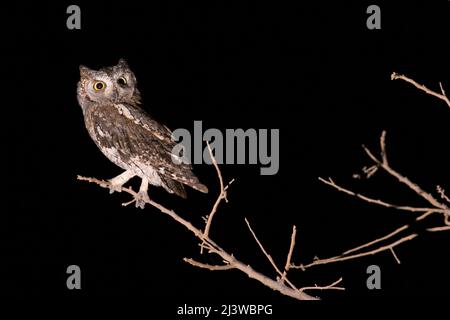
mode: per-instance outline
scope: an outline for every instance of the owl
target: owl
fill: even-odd
[[[80,65],[80,78],[77,89],[77,98],[83,114],[85,125],[90,136],[97,146],[108,159],[125,171],[119,175],[109,180],[110,192],[120,191],[124,184],[136,176],[141,178],[141,183],[139,191],[136,196],[136,207],[144,208],[145,202],[149,200],[148,193],[148,185],[160,186],[170,193],[186,198],[185,185],[202,192],[208,193],[207,187],[201,183],[192,171],[192,165],[179,161],[173,161],[180,155],[174,155],[172,151],[176,143],[169,129],[152,118],[141,106],[141,95],[137,88],[136,77],[129,67],[125,60],[121,59],[116,66],[103,68],[97,71]]]

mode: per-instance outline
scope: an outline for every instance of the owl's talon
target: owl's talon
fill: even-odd
[[[139,191],[135,197],[136,204],[136,208],[140,208],[143,209],[145,208],[145,204],[150,201],[150,199],[146,191],[145,192],[141,191],[140,192]]]

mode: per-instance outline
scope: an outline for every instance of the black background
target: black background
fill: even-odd
[[[314,256],[328,257],[380,236],[413,219],[413,214],[372,206],[339,193],[320,183],[317,178],[331,176],[343,185],[372,196],[400,204],[425,205],[416,195],[382,172],[369,180],[354,180],[351,175],[370,163],[360,147],[363,143],[377,151],[380,132],[387,129],[387,146],[392,166],[431,192],[437,184],[450,189],[448,166],[449,108],[442,102],[400,81],[390,81],[391,72],[403,73],[437,90],[439,81],[450,92],[449,69],[450,2],[355,2],[282,4],[238,1],[181,3],[153,1],[147,4],[128,1],[119,4],[103,2],[81,3],[82,30],[66,29],[66,8],[71,3],[19,5],[7,12],[6,32],[8,62],[6,66],[13,89],[8,95],[13,102],[3,106],[3,140],[6,145],[6,191],[1,216],[2,284],[0,291],[4,295],[95,296],[137,295],[151,297],[149,304],[175,303],[296,303],[235,271],[215,272],[195,269],[181,261],[186,256],[213,263],[221,261],[199,255],[197,242],[188,231],[152,207],[144,211],[120,205],[129,198],[123,194],[109,195],[106,190],[76,180],[77,174],[109,179],[121,172],[99,152],[87,134],[75,95],[80,63],[95,68],[117,64],[118,59],[125,57],[136,74],[146,110],[172,129],[193,127],[193,120],[203,120],[203,128],[280,128],[280,170],[276,176],[260,176],[258,165],[222,165],[224,180],[237,179],[229,191],[230,203],[222,206],[214,221],[212,237],[232,254],[265,274],[275,275],[246,228],[243,217],[248,217],[259,237],[281,267],[284,263],[293,223],[299,228],[294,262],[310,262]],[[343,276],[346,292],[313,292],[327,300],[394,298],[410,296],[443,296],[449,284],[448,233],[427,234],[419,227],[420,238],[395,249],[403,264],[399,266],[388,252],[371,257],[291,273],[291,279],[301,286],[326,285]],[[190,190],[188,200],[179,199],[156,188],[150,188],[150,197],[175,210],[198,226],[214,201],[219,187],[213,167],[199,164],[194,170],[211,191],[207,196]],[[73,263],[82,269],[82,291],[69,291],[66,287],[66,268]],[[366,268],[375,263],[382,269],[382,290],[366,290]],[[366,7],[378,3],[382,14],[382,30],[366,29]]]

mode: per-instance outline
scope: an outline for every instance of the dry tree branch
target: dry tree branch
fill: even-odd
[[[275,280],[268,277],[256,271],[249,265],[243,263],[227,252],[214,242],[209,236],[209,232],[212,220],[222,200],[227,201],[227,189],[234,179],[229,184],[224,186],[222,175],[208,142],[208,148],[219,179],[220,187],[220,193],[209,214],[204,231],[202,231],[180,216],[172,210],[166,208],[150,199],[145,202],[150,204],[182,225],[193,233],[195,237],[202,241],[200,245],[202,249],[206,248],[209,253],[218,255],[224,260],[224,265],[212,265],[203,263],[190,258],[184,258],[185,262],[193,266],[214,271],[236,269],[242,272],[266,286],[287,296],[300,300],[317,300],[318,298],[307,294],[303,291],[310,290],[345,290],[345,288],[335,286],[342,281],[342,278],[330,285],[321,287],[320,286],[297,288],[287,277],[287,273],[290,267],[290,263],[295,243],[296,228],[294,226],[291,238],[291,243],[286,262],[284,272],[281,272],[271,257],[264,248],[251,227],[247,219],[245,221],[255,240],[274,268],[278,276]],[[95,183],[102,187],[106,188],[110,188],[110,183],[106,181],[93,178],[78,176],[78,180]],[[129,187],[121,190],[136,197],[137,193]],[[125,206],[133,202],[133,201],[121,204]]]
[[[279,276],[282,276],[283,274],[277,266],[274,261],[270,254],[268,254],[268,253],[260,241],[251,227],[251,226],[247,218],[245,218],[245,221],[254,239],[263,253],[271,264],[276,272]]]
[[[342,255],[342,256],[346,256],[352,253],[357,252],[365,248],[370,247],[378,243],[386,240],[400,233],[409,228],[409,225],[405,225],[384,236],[364,244],[349,250],[345,251]]]
[[[286,275],[283,274],[274,261],[272,257],[266,250],[256,235],[246,217],[245,221],[254,239],[263,253],[271,264],[275,271],[281,278],[278,278],[280,282],[284,283],[284,281],[292,288],[296,290],[299,290],[287,279]],[[282,281],[283,276],[284,275],[284,280]]]
[[[286,279],[287,274],[291,266],[291,263],[293,251],[295,246],[296,234],[296,227],[294,224],[292,232],[290,245],[288,253],[286,260],[284,271],[280,280],[282,282],[284,282]]]
[[[212,152],[209,142],[207,141],[207,145],[209,153],[216,171],[219,180],[220,188],[220,192],[210,212],[207,217],[204,232],[204,237],[208,237],[213,219],[222,200],[225,200],[225,202],[228,202],[227,195],[227,191],[229,187],[234,181],[233,178],[225,187],[223,180],[218,164]],[[201,247],[201,253],[203,253],[203,244]]]
[[[331,290],[329,289],[338,290],[345,290],[345,289],[341,287],[337,287],[337,283],[338,285],[342,280],[342,278],[338,279],[338,280],[327,286],[316,286],[318,285],[311,287],[304,287],[300,289],[301,291],[310,290]]]
[[[434,211],[430,211],[426,212],[420,216],[415,219],[416,221],[420,221],[423,220],[429,216],[435,213]]]
[[[367,196],[360,194],[345,188],[337,184],[330,178],[326,180],[320,177],[319,176],[318,180],[332,187],[339,191],[355,197],[369,203],[375,204],[389,208],[393,208],[398,210],[414,212],[428,212],[432,211],[434,213],[446,213],[450,210],[445,209],[426,207],[417,207],[401,205],[392,204],[378,199],[371,198]]]
[[[406,76],[398,74],[394,72],[393,72],[391,76],[391,80],[395,80],[400,79],[405,81],[413,85],[420,90],[423,91],[428,94],[436,97],[446,102],[449,107],[450,107],[450,101],[445,92],[441,83],[439,83],[441,91],[441,93],[438,93],[434,91],[427,88],[426,86],[422,85],[411,79]]]
[[[288,280],[286,275],[286,271],[282,273],[275,263],[271,256],[264,247],[256,235],[249,222],[245,217],[245,221],[254,239],[257,243],[263,253],[269,261],[276,272],[282,278],[279,278],[279,282],[283,283],[285,281],[291,288],[296,289],[294,285]],[[340,287],[336,287],[337,284],[341,282],[342,278],[330,285],[321,287],[317,285],[313,287],[304,287],[298,290],[302,292],[306,290],[314,290],[312,289],[319,290],[331,289],[338,290],[345,290],[345,288]],[[287,258],[287,262],[288,266],[285,270],[292,267],[289,262],[291,258],[293,247],[295,242],[291,240],[291,244],[289,252]],[[295,225],[294,227],[294,231],[291,239],[294,239],[295,235]]]
[[[236,269],[244,273],[249,277],[258,281],[264,285],[282,294],[298,300],[318,300],[318,298],[307,294],[301,289],[295,289],[291,286],[287,286],[279,281],[270,278],[255,270],[249,265],[242,262],[216,244],[209,236],[205,236],[204,232],[194,226],[188,221],[183,218],[173,211],[151,200],[146,200],[147,203],[169,216],[194,234],[204,245],[207,249],[209,253],[215,254],[221,257],[225,263],[226,266],[212,266],[187,258],[183,260],[188,263],[197,267],[204,268],[211,270]],[[93,178],[78,176],[76,179],[93,183],[105,188],[109,188],[110,186],[109,182]],[[129,187],[121,190],[135,197],[137,193]]]
[[[202,263],[190,258],[184,258],[183,260],[188,263],[196,267],[211,270],[211,271],[226,270],[234,269],[235,267],[227,263],[223,265],[213,265]]]
[[[450,208],[445,204],[439,201],[431,194],[423,190],[420,186],[398,172],[391,167],[388,162],[385,147],[385,140],[386,134],[384,130],[380,139],[381,152],[380,152],[382,160],[379,160],[367,147],[363,146],[364,149],[367,154],[375,163],[378,167],[386,171],[390,175],[396,178],[400,182],[405,185],[414,192],[429,203],[432,207],[418,207],[398,205],[391,204],[381,200],[368,197],[364,195],[357,193],[338,185],[330,178],[326,180],[320,177],[319,178],[320,181],[338,190],[347,194],[358,198],[369,203],[376,204],[382,206],[399,210],[414,212],[424,212],[429,214],[434,213],[438,213],[442,214],[446,217],[450,216]],[[446,200],[445,195],[442,188],[438,186],[438,191],[443,199]]]
[[[428,228],[427,231],[434,232],[442,231],[446,231],[450,230],[450,226],[442,226],[438,227]]]
[[[380,161],[377,157],[375,157],[371,151],[367,147],[363,146],[364,150],[368,155],[379,167],[383,169],[389,174],[394,177],[398,179],[398,181],[404,184],[421,197],[431,204],[431,205],[444,211],[443,214],[449,214],[450,212],[449,208],[444,204],[440,202],[436,199],[430,194],[421,189],[418,185],[399,173],[395,170],[388,164],[387,159],[385,148],[385,141],[386,133],[384,130],[380,138],[381,154],[383,160]]]
[[[442,214],[444,218],[444,226],[433,227],[425,230],[431,232],[446,231],[450,230],[450,209],[447,204],[439,201],[430,193],[426,192],[417,184],[413,182],[392,168],[389,164],[386,149],[386,132],[383,131],[380,138],[380,158],[376,157],[367,147],[363,146],[364,151],[375,164],[368,168],[364,166],[363,171],[368,178],[375,174],[380,168],[406,186],[429,203],[431,207],[417,207],[401,205],[396,205],[377,199],[372,198],[355,192],[338,185],[330,177],[327,181],[319,176],[320,181],[334,188],[339,191],[360,199],[365,202],[399,210],[414,212],[423,212],[423,214],[416,218],[416,221],[420,221],[435,213]],[[367,249],[396,236],[409,228],[409,225],[404,225],[386,235],[352,249],[346,251],[340,255],[324,259],[317,259],[308,264],[292,265],[292,268],[297,268],[304,269],[317,265],[339,262],[376,254],[380,252],[390,250],[397,263],[401,263],[394,250],[395,247],[418,236],[416,233],[412,233],[397,240],[388,245],[381,246],[374,249]],[[403,80],[413,85],[417,88],[446,102],[450,108],[450,102],[444,91],[442,84],[440,83],[441,94],[429,89],[426,87],[403,75],[400,75],[394,72],[391,76],[392,80],[399,79]],[[450,199],[446,196],[445,191],[442,187],[437,186],[437,192],[445,202],[450,203]],[[367,251],[359,252],[364,249]]]
[[[367,256],[374,255],[381,252],[389,250],[393,255],[397,262],[400,263],[399,259],[398,259],[393,250],[393,248],[403,243],[411,240],[418,236],[418,234],[414,233],[395,241],[391,244],[379,247],[375,249],[360,253],[351,255],[344,255],[346,254],[335,256],[330,258],[322,259],[317,259],[310,263],[305,265],[303,264],[290,266],[294,269],[300,269],[305,270],[313,266],[345,261],[359,258]],[[348,251],[354,251],[353,249]]]
[[[443,200],[444,200],[448,203],[450,204],[450,198],[446,195],[445,191],[446,190],[442,188],[442,187],[438,185],[436,188],[437,191]]]
[[[383,130],[380,140],[381,149],[380,154],[382,160],[379,160],[368,148],[364,147],[364,149],[368,155],[375,163],[377,167],[381,168],[404,184],[422,198],[434,207],[422,207],[404,206],[391,204],[381,200],[368,197],[342,187],[337,184],[330,178],[327,180],[319,177],[320,181],[334,188],[339,191],[355,197],[369,203],[399,210],[414,212],[422,212],[424,213],[415,219],[419,221],[434,213],[439,213],[444,215],[446,224],[450,211],[448,207],[434,198],[431,194],[426,192],[416,184],[396,171],[389,165],[387,157],[385,140],[386,134]],[[398,228],[392,232],[384,236],[349,250],[340,255],[324,259],[317,259],[308,264],[293,265],[292,268],[303,269],[318,265],[345,261],[375,254],[384,251],[389,250],[392,254],[397,262],[400,263],[400,261],[395,253],[394,248],[395,247],[418,236],[418,234],[414,233],[408,235],[388,245],[383,246],[363,252],[355,253],[391,238],[408,229],[409,225],[405,225]],[[440,231],[447,230],[447,226],[442,227],[430,228],[427,231]],[[443,195],[442,187],[437,190]]]

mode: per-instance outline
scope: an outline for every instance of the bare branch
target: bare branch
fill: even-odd
[[[234,266],[229,264],[221,265],[213,265],[202,263],[190,258],[184,258],[183,260],[193,266],[201,268],[206,269],[213,271],[217,271],[234,269],[235,268]]]
[[[441,88],[441,92],[445,97],[446,95],[445,91],[441,82],[439,82],[440,90]]]
[[[249,277],[258,281],[264,285],[282,294],[298,300],[318,300],[318,298],[309,295],[304,292],[297,289],[295,287],[290,281],[286,279],[287,286],[283,283],[277,280],[274,280],[256,271],[249,265],[243,263],[235,258],[232,254],[228,253],[207,236],[204,235],[204,232],[194,226],[188,221],[184,219],[172,210],[166,208],[150,199],[145,202],[153,206],[176,221],[194,234],[196,238],[202,241],[205,247],[208,248],[209,252],[218,255],[225,261],[227,265],[244,273]],[[77,176],[78,180],[94,183],[104,188],[110,188],[109,182],[93,178]],[[130,188],[122,188],[120,192],[126,192],[134,197],[138,196],[136,192]],[[187,262],[193,262],[192,266],[198,262],[191,259]],[[199,263],[204,267],[207,265]]]
[[[162,212],[169,216],[192,232],[196,237],[201,239],[206,238],[200,230],[195,227],[188,221],[184,219],[177,214],[172,210],[166,208],[150,199],[147,203],[153,206]],[[85,181],[97,184],[104,188],[109,188],[110,184],[106,181],[88,177],[77,176],[77,179],[81,181]],[[131,188],[122,187],[122,190],[119,192],[126,192],[134,197],[138,194]],[[208,238],[208,243],[212,245],[215,248],[219,248],[213,241]]]
[[[292,232],[290,245],[286,261],[284,271],[283,273],[280,281],[283,282],[285,281],[286,277],[291,265],[291,261],[293,252],[295,246],[296,232],[296,227],[294,224]]]
[[[395,252],[393,247],[391,247],[390,250],[393,256],[398,264],[401,264],[401,262],[397,256]]]
[[[422,212],[424,213],[415,220],[417,221],[422,220],[430,215],[434,213],[440,213],[448,218],[450,211],[448,207],[434,198],[431,194],[426,192],[417,185],[390,167],[387,156],[386,147],[386,132],[383,131],[380,138],[380,156],[381,160],[374,155],[367,147],[363,146],[366,153],[375,163],[377,168],[381,168],[406,186],[428,202],[432,207],[428,208],[396,205],[385,202],[378,199],[374,199],[354,192],[338,185],[330,178],[327,180],[319,178],[320,181],[338,190],[347,194],[358,198],[369,203],[376,204],[382,206],[399,210],[414,212]],[[401,263],[395,252],[394,247],[406,241],[412,240],[418,234],[411,234],[396,241],[388,245],[364,252],[353,254],[367,248],[393,237],[407,229],[409,225],[405,225],[382,237],[352,249],[348,250],[341,255],[326,259],[318,259],[307,265],[300,265],[295,267],[303,269],[316,265],[349,260],[375,254],[387,250],[391,252],[397,263]],[[442,190],[438,188],[438,192],[443,196]],[[437,227],[440,229],[443,227]],[[437,228],[431,228],[434,230]]]
[[[259,240],[252,228],[246,217],[245,220],[245,221],[253,237],[257,243],[263,253],[271,264],[274,269],[278,275],[282,277],[283,275],[283,274],[275,263],[273,259],[269,253],[266,250],[262,244]]]
[[[375,204],[389,208],[393,208],[399,210],[414,212],[428,212],[433,211],[431,212],[445,213],[450,210],[444,209],[433,208],[423,207],[417,207],[398,205],[392,204],[382,201],[378,199],[371,198],[354,192],[348,189],[342,187],[338,185],[330,178],[326,180],[320,177],[318,179],[322,182],[340,191],[352,196],[356,197],[369,203]]]
[[[216,212],[221,201],[224,200],[228,203],[227,194],[227,190],[230,185],[234,182],[233,178],[225,187],[224,185],[222,176],[216,160],[212,152],[212,150],[208,141],[207,140],[207,145],[210,156],[212,160],[212,162],[216,170],[217,175],[219,179],[220,188],[220,192],[219,195],[216,200],[211,211],[208,215],[204,231],[204,236],[209,236],[210,229],[211,227],[212,221]]]
[[[320,181],[334,188],[339,191],[360,199],[369,203],[399,210],[422,213],[415,221],[420,221],[435,213],[443,214],[445,225],[426,229],[431,232],[444,231],[450,230],[450,210],[447,204],[450,200],[445,194],[445,190],[438,185],[437,191],[446,203],[439,202],[432,194],[425,191],[418,185],[396,171],[389,164],[386,149],[386,132],[383,131],[380,138],[380,152],[378,157],[373,154],[367,147],[363,146],[364,150],[375,165],[363,168],[363,173],[369,178],[376,173],[379,168],[384,170],[429,203],[432,207],[424,207],[402,206],[396,205],[377,199],[368,197],[337,185],[330,177],[327,181],[319,176]],[[312,262],[308,264],[293,265],[291,267],[304,270],[315,265],[320,265],[360,258],[389,250],[398,264],[402,263],[393,249],[401,244],[416,238],[419,234],[413,233],[394,241],[390,244],[370,249],[382,242],[395,237],[409,228],[409,225],[405,225],[384,236],[362,245],[346,251],[340,255],[325,259],[316,259]],[[407,77],[393,73],[391,79],[401,79],[413,85],[419,89],[444,101],[445,101],[450,108],[450,102],[445,93],[443,86],[439,83],[442,94],[435,92]],[[360,174],[354,174],[353,177],[360,178]],[[362,252],[359,251],[366,250]]]
[[[433,232],[446,231],[450,230],[450,226],[440,226],[442,227],[438,227],[428,228],[427,231]]]
[[[300,290],[302,291],[309,290],[327,290],[331,289],[338,290],[345,290],[345,288],[341,287],[337,287],[336,285],[340,283],[342,280],[342,278],[339,279],[331,284],[327,286],[316,286],[318,285],[311,287],[304,287]]]
[[[386,137],[386,132],[387,131],[383,130],[380,139],[380,152],[382,159],[382,163],[387,166],[388,166],[388,163],[386,149],[386,141],[385,143]]]
[[[395,205],[376,199],[371,198],[354,192],[338,185],[330,178],[327,180],[319,177],[320,181],[338,190],[347,194],[358,198],[369,203],[375,204],[390,208],[413,212],[423,212],[423,214],[416,218],[416,222],[422,220],[434,213],[440,213],[444,215],[447,226],[426,229],[429,231],[441,231],[450,229],[449,223],[450,209],[446,204],[440,202],[413,182],[390,167],[387,156],[386,149],[386,132],[383,131],[380,138],[380,154],[381,160],[374,155],[367,147],[363,147],[368,156],[375,162],[376,166],[368,169],[363,168],[368,177],[376,172],[376,169],[381,168],[417,194],[431,204],[432,208],[427,208]],[[411,234],[394,242],[389,245],[380,247],[369,251],[356,254],[351,254],[372,246],[393,237],[408,228],[408,224],[403,226],[384,236],[355,248],[348,250],[341,255],[326,259],[318,259],[307,265],[292,266],[303,269],[316,265],[348,260],[378,253],[389,249],[399,265],[400,261],[395,252],[394,247],[406,241],[412,240],[418,234]],[[417,86],[421,89],[431,94],[427,88],[419,85],[410,79],[393,73],[392,79],[400,78]],[[450,202],[443,189],[438,186],[437,191],[445,201]],[[441,90],[445,97],[445,93],[441,85]]]
[[[342,254],[342,256],[347,255],[354,252],[360,251],[360,250],[368,247],[373,246],[373,245],[386,240],[392,237],[409,228],[409,226],[407,225],[405,225],[384,236],[372,241],[362,245],[346,251]]]
[[[377,167],[381,168],[417,194],[430,204],[435,208],[426,208],[394,205],[377,199],[370,198],[339,186],[330,178],[327,180],[319,177],[319,180],[324,183],[335,188],[340,191],[368,202],[390,208],[394,208],[400,210],[415,212],[430,212],[430,211],[444,214],[446,217],[450,216],[450,208],[445,204],[440,202],[429,193],[425,191],[406,177],[402,175],[395,170],[391,168],[388,162],[386,150],[386,132],[383,131],[380,138],[380,145],[381,149],[380,154],[382,160],[379,160],[367,147],[363,146],[363,148],[369,157],[376,163]]]
[[[373,155],[373,154],[367,147],[363,146],[364,150],[373,161],[388,173],[397,179],[428,202],[433,206],[444,210],[444,213],[449,214],[450,212],[449,208],[445,204],[441,203],[430,194],[421,189],[418,185],[409,180],[408,178],[402,175],[390,167],[388,163],[385,148],[385,138],[386,134],[383,130],[380,140],[380,142],[382,149],[381,153],[384,160],[381,161]]]
[[[405,242],[413,239],[419,235],[414,233],[404,237],[388,245],[382,246],[378,248],[369,251],[351,255],[341,255],[330,258],[324,259],[318,259],[308,264],[304,265],[303,264],[299,265],[292,265],[292,268],[304,270],[313,266],[327,264],[349,260],[355,259],[371,255],[374,255],[381,252],[389,250],[389,251],[393,248]]]
[[[420,216],[416,218],[416,221],[420,221],[423,220],[429,216],[437,212],[433,211],[429,211],[427,212],[426,212]]]
[[[437,188],[436,186],[437,191],[443,200],[444,200],[448,203],[450,204],[450,198],[446,195],[445,191],[446,190],[442,188],[442,187],[438,185]]]
[[[406,76],[398,74],[394,72],[393,72],[391,76],[391,80],[401,79],[413,85],[420,90],[423,91],[428,94],[436,97],[446,102],[449,107],[450,107],[450,101],[449,99],[446,95],[441,83],[440,82],[440,87],[442,94],[440,94],[434,91],[427,88],[426,86],[419,84],[415,81],[411,79]]]

